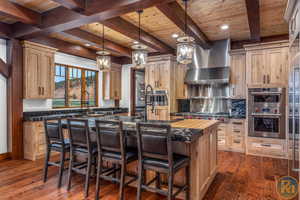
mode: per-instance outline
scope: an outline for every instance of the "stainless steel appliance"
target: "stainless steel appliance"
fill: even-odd
[[[291,62],[289,79],[288,94],[288,124],[289,146],[289,158],[292,162],[292,171],[299,171],[299,134],[300,128],[299,124],[300,114],[299,110],[300,108],[300,53],[299,32],[295,39],[290,47],[290,54]]]
[[[229,64],[230,59],[229,55],[230,45],[230,40],[221,40],[213,43],[212,48],[207,50],[200,48],[202,47],[197,46],[194,52],[193,61],[189,66],[185,79],[185,83],[188,84],[188,94],[190,101],[190,112],[205,116],[225,115],[229,115],[230,105],[230,90],[229,86],[230,74],[230,69]]]
[[[260,137],[273,138],[284,139],[286,138],[285,129],[285,88],[249,88],[248,93],[248,120],[249,126],[248,135],[254,137]]]

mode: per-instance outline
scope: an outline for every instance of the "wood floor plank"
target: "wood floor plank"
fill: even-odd
[[[216,177],[204,198],[206,200],[280,200],[276,192],[275,183],[276,179],[282,176],[290,174],[297,178],[297,174],[288,171],[288,164],[287,160],[250,156],[239,153],[227,152],[218,152],[218,158],[219,166],[218,173]],[[6,161],[0,161],[0,200],[67,200],[77,200],[86,199],[83,197],[84,185],[84,177],[80,175],[75,175],[72,181],[72,187],[70,191],[67,191],[65,186],[67,176],[64,174],[63,181],[64,187],[57,189],[57,177],[58,169],[54,167],[49,168],[49,180],[44,184],[42,180],[43,160],[39,160],[35,162],[22,160],[8,160]],[[100,194],[101,200],[116,200],[118,196],[118,186],[102,180]],[[136,189],[128,186],[125,190],[126,200],[136,199]],[[165,198],[159,195],[147,192],[143,192],[143,200],[160,200]],[[95,180],[92,180],[90,188],[90,194],[87,200],[94,199],[95,184]]]

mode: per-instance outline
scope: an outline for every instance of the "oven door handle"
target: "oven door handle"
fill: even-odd
[[[276,118],[280,118],[281,116],[281,114],[262,114],[252,113],[251,116],[256,117],[261,117]]]

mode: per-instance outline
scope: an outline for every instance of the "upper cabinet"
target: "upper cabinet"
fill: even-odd
[[[288,49],[288,44],[285,40],[281,42],[263,44],[247,45],[245,49],[246,49],[246,81],[248,86],[270,87],[274,86],[281,87],[287,87],[288,68],[289,64]]]
[[[103,98],[106,100],[120,100],[121,98],[121,82],[122,78],[121,76],[122,72],[120,67],[113,67],[111,71],[107,72],[103,72]]]
[[[56,49],[46,46],[25,41],[23,43],[23,49],[24,75],[23,79],[24,83],[24,95],[23,93],[25,99],[52,99],[54,95],[54,75],[55,71],[54,62],[54,57]]]
[[[149,63],[147,64],[145,69],[146,71],[145,81],[146,85],[151,85],[154,90],[165,90],[169,88],[169,84],[170,82],[168,77],[170,77],[170,69],[168,65],[168,61],[157,61],[159,62],[155,62]]]
[[[231,94],[232,98],[242,98],[242,99],[246,98],[246,54],[244,50],[239,50],[237,51],[232,51],[231,54],[231,68],[230,83],[232,91]]]
[[[181,64],[177,64],[175,68],[175,74],[174,79],[175,77],[176,94],[176,99],[186,99],[188,98],[187,91],[187,86],[184,82],[185,77],[188,67],[185,65]]]

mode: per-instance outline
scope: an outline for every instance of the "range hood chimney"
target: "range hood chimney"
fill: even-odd
[[[206,50],[197,45],[195,49],[192,63],[188,65],[189,68],[186,74],[185,83],[192,85],[195,84],[210,84],[225,83],[229,83],[230,70],[229,68],[230,58],[229,54],[230,48],[230,38],[225,40],[220,40],[214,42],[211,49]]]

